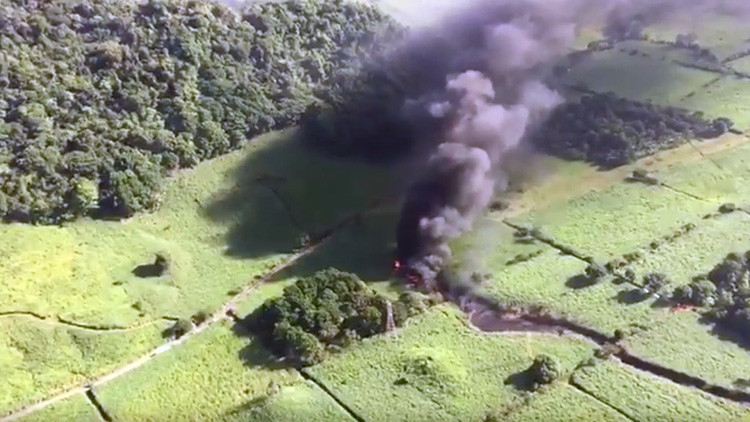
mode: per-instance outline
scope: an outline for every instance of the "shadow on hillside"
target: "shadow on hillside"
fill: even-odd
[[[284,183],[284,177],[279,175],[278,168],[283,166],[286,154],[293,140],[291,135],[283,134],[278,139],[271,142],[263,141],[262,147],[255,149],[247,149],[244,160],[230,173],[231,187],[212,198],[204,207],[204,213],[210,219],[227,224],[229,228],[226,237],[228,255],[243,258],[254,258],[283,253],[288,253],[300,245],[300,239],[305,235],[304,230],[295,226],[283,204],[269,187],[277,183]]]

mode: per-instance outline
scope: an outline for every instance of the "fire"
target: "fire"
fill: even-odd
[[[671,308],[671,312],[685,312],[692,311],[693,309],[693,307],[689,305],[683,305],[678,305]]]
[[[400,261],[398,260],[394,260],[393,264],[393,268],[395,271],[399,271],[401,269],[402,265]]]

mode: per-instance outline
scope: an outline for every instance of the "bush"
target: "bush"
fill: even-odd
[[[189,320],[181,318],[175,322],[172,326],[166,329],[163,334],[164,336],[169,338],[178,339],[190,332],[194,328],[193,323]]]
[[[651,273],[644,276],[644,289],[647,293],[652,294],[658,294],[659,291],[669,283],[669,281],[666,275],[661,273]]]
[[[535,389],[547,384],[551,383],[562,375],[562,371],[559,362],[554,358],[548,355],[541,355],[537,356],[529,369],[529,374],[531,377]]]

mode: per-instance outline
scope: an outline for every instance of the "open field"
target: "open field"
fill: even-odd
[[[594,52],[582,58],[580,62],[574,64],[564,81],[573,85],[581,85],[597,92],[613,92],[623,97],[641,101],[649,101],[660,105],[680,106],[680,100],[688,94],[699,89],[717,77],[714,73],[678,66],[672,61],[683,57],[680,53],[660,45],[629,41],[617,44],[614,49]]]
[[[161,332],[167,325],[162,322],[123,332],[101,332],[63,326],[21,316],[0,318],[0,374],[5,388],[0,389],[0,413],[43,398],[111,370],[132,358],[153,349],[163,341]]]
[[[712,17],[708,19],[699,19],[691,18],[684,13],[675,17],[666,23],[653,25],[645,29],[644,33],[652,40],[665,41],[671,42],[675,41],[678,34],[686,34],[693,33],[697,36],[699,44],[703,47],[708,48],[722,60],[735,53],[743,51],[750,48],[750,30],[743,25],[739,24],[737,19],[725,17]]]
[[[614,361],[598,362],[592,367],[586,367],[574,372],[571,383],[578,385],[593,396],[628,415],[631,420],[642,421],[667,421],[682,422],[693,421],[698,422],[711,420],[732,421],[747,420],[750,416],[750,411],[743,406],[716,399],[695,390],[669,383],[642,372],[625,367]]]
[[[13,335],[4,337],[8,358],[15,362],[0,369],[18,387],[0,392],[0,413],[89,379],[156,347],[162,341],[160,333],[170,322],[162,318],[187,317],[203,310],[212,312],[230,296],[300,247],[303,233],[329,227],[353,211],[366,208],[384,192],[389,180],[383,169],[356,164],[362,177],[351,177],[353,163],[342,162],[308,153],[293,140],[285,140],[283,133],[260,138],[245,148],[179,175],[168,183],[161,208],[153,213],[140,215],[122,223],[84,220],[59,227],[37,227],[14,224],[0,227],[3,237],[15,239],[0,246],[0,297],[0,310],[2,327]],[[157,252],[168,258],[169,270],[161,277],[142,279],[130,272],[139,265],[152,263]],[[319,207],[308,192],[320,192],[323,186],[342,193],[328,197]],[[277,184],[281,199],[254,178],[263,177]],[[93,334],[62,323],[58,320],[93,327]],[[23,316],[28,311],[40,317]]]
[[[100,422],[101,418],[96,409],[84,395],[83,393],[79,393],[65,400],[50,406],[23,418],[19,419],[20,422],[37,422],[60,421],[93,422]]]
[[[293,369],[272,369],[272,357],[254,342],[237,336],[226,323],[211,328],[190,340],[170,354],[161,355],[137,371],[95,389],[98,399],[116,421],[126,421],[243,420],[250,418],[254,420],[348,420],[347,415],[329,398],[313,385],[306,382]]]
[[[746,378],[745,374],[750,373],[750,354],[746,345],[738,339],[738,334],[721,330],[715,331],[711,326],[700,323],[700,316],[693,312],[672,313],[664,309],[659,315],[658,322],[646,330],[637,330],[627,338],[627,344],[632,351],[640,356],[667,366],[702,378],[709,382],[728,387],[732,387],[735,381]]]
[[[584,341],[543,335],[513,336],[480,334],[467,326],[458,312],[451,307],[438,307],[414,319],[396,333],[367,340],[308,370],[314,377],[322,382],[367,421],[383,421],[404,420],[408,414],[408,420],[423,421],[454,420],[479,421],[490,411],[500,410],[517,399],[519,394],[512,385],[506,385],[507,378],[524,370],[530,365],[536,354],[545,353],[555,356],[566,370],[570,370],[581,361],[591,355],[591,345]]]
[[[356,417],[369,421],[481,421],[490,413],[511,421],[723,421],[750,420],[749,409],[607,359],[591,367],[575,368],[594,355],[595,345],[581,337],[539,333],[483,334],[469,325],[459,309],[449,303],[435,306],[392,333],[366,339],[301,372],[275,359],[256,339],[231,325],[230,318],[221,316],[216,323],[128,372],[116,370],[165,343],[161,332],[178,318],[187,318],[202,310],[211,314],[301,248],[307,238],[323,234],[354,212],[371,209],[331,235],[327,242],[273,276],[235,304],[238,316],[246,315],[299,278],[329,266],[353,272],[378,291],[393,298],[406,289],[392,274],[394,231],[399,209],[395,196],[404,184],[400,169],[326,157],[304,148],[290,130],[260,137],[241,150],[204,163],[169,179],[159,209],[121,222],[84,220],[57,226],[0,225],[0,255],[0,415],[87,384],[108,373],[117,374],[92,387],[104,410],[116,421],[354,421]],[[704,324],[696,312],[676,312],[653,299],[633,300],[634,285],[612,283],[609,277],[590,287],[575,279],[589,264],[541,242],[516,243],[510,223],[538,227],[546,236],[602,263],[636,251],[644,257],[632,266],[639,278],[650,272],[665,272],[675,287],[710,269],[728,253],[750,250],[746,234],[750,229],[750,145],[743,135],[728,135],[720,140],[696,144],[705,158],[689,144],[610,171],[546,157],[535,163],[541,174],[505,197],[511,208],[481,217],[472,232],[454,242],[458,270],[482,272],[491,277],[481,290],[505,303],[539,307],[610,336],[621,329],[623,346],[639,357],[731,389],[750,374],[750,351],[737,337]],[[683,54],[654,44],[626,42],[609,51],[595,53],[575,66],[568,82],[637,99],[701,110],[710,116],[731,116],[743,130],[750,127],[749,81],[725,77],[709,85],[718,75],[674,64]],[[18,419],[24,421],[74,421],[101,420],[87,396],[77,393]],[[536,393],[520,391],[514,384],[537,355],[545,353],[556,357],[564,370],[561,378]],[[737,50],[741,34],[716,23],[702,40],[724,58]],[[638,166],[655,171],[665,186],[624,183],[623,178]],[[150,278],[137,277],[132,269],[152,262],[158,253],[170,262],[166,274]],[[428,23],[413,13],[425,6],[388,0],[388,7],[415,26]],[[696,225],[692,232],[651,249],[651,242],[672,234],[686,224]],[[705,219],[729,201],[747,209]],[[655,38],[673,39],[672,29],[649,32]],[[744,58],[734,64],[740,70],[746,65]],[[385,205],[370,209],[381,198]]]
[[[746,79],[740,79],[730,76],[724,76],[721,80],[702,90],[697,91],[697,93],[681,102],[679,106],[689,109],[703,111],[705,115],[712,118],[727,117],[734,121],[738,128],[745,130],[750,129],[750,101],[745,93],[750,87],[750,80]]]
[[[503,420],[517,422],[547,422],[551,421],[562,422],[575,422],[583,420],[621,422],[628,422],[629,419],[608,406],[565,383],[561,382],[537,394],[526,404],[515,411],[507,412]]]

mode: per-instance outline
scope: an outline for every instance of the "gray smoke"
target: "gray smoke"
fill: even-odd
[[[423,110],[422,120],[429,118],[439,130],[426,133],[428,143],[434,145],[424,173],[411,188],[404,203],[397,231],[398,259],[427,283],[433,282],[451,256],[449,241],[470,229],[475,219],[485,211],[493,196],[507,187],[506,160],[522,143],[527,133],[542,122],[564,99],[543,83],[552,66],[567,53],[581,28],[597,26],[612,34],[627,33],[635,23],[640,26],[669,19],[678,12],[698,16],[714,13],[746,14],[750,8],[748,0],[481,0],[453,11],[441,24],[413,32],[400,52],[415,66],[410,73],[418,75],[419,91],[425,94],[408,102],[406,112],[416,117],[415,109]]]

